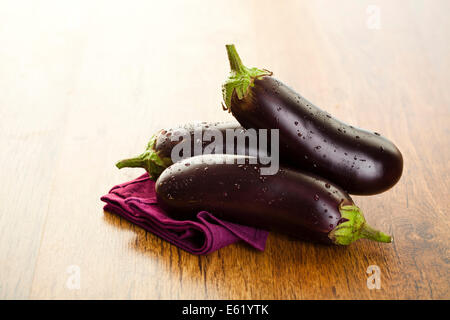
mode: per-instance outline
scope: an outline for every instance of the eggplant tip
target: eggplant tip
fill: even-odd
[[[366,221],[360,209],[355,205],[341,205],[339,209],[342,217],[346,219],[346,221],[339,224],[330,232],[328,236],[333,243],[339,245],[348,245],[359,239],[363,238],[379,242],[388,243],[392,243],[392,237],[369,226]]]

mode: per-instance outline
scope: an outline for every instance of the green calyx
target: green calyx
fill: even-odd
[[[223,99],[225,104],[224,109],[230,111],[232,95],[236,93],[238,98],[241,99],[247,95],[250,87],[254,86],[254,80],[264,76],[271,76],[272,72],[264,69],[252,68],[248,68],[243,65],[234,45],[229,43],[226,48],[231,69],[230,75],[223,85],[222,88]]]
[[[155,150],[156,140],[157,142],[157,135],[154,135],[151,139],[147,146],[146,151],[139,156],[122,160],[116,163],[116,167],[120,169],[127,167],[140,167],[145,169],[149,174],[152,179],[156,180],[159,176],[166,168],[172,164],[172,159],[165,157],[160,157],[159,152]]]
[[[379,242],[390,243],[392,237],[382,232],[374,229],[368,225],[360,209],[355,205],[341,205],[339,209],[341,216],[347,220],[334,228],[328,235],[334,244],[343,245],[348,245],[357,240],[363,238]]]

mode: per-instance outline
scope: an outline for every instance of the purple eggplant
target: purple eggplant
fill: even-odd
[[[181,220],[194,218],[199,211],[205,210],[225,220],[246,225],[280,232],[296,238],[326,244],[347,245],[361,238],[365,238],[381,242],[391,242],[391,237],[370,227],[366,222],[360,210],[354,203],[350,196],[340,187],[321,177],[283,167],[274,175],[261,176],[262,165],[250,163],[251,157],[244,156],[215,154],[198,156],[183,160],[172,165],[161,174],[156,183],[156,192],[159,205],[173,217]]]
[[[246,128],[270,128],[279,129],[281,158],[290,162],[295,166],[329,179],[339,185],[345,190],[352,194],[365,195],[377,194],[390,188],[397,183],[401,176],[403,168],[403,158],[398,148],[390,141],[376,133],[357,128],[346,124],[336,119],[272,76],[272,72],[255,68],[248,68],[244,66],[233,45],[226,45],[231,69],[230,76],[223,86],[224,109],[232,113],[242,126]]]
[[[228,129],[238,134],[245,134],[245,129],[236,122],[216,122],[212,123],[204,122],[200,123],[191,123],[173,128],[161,130],[151,138],[144,153],[136,157],[122,160],[115,164],[120,169],[126,167],[140,167],[145,169],[154,180],[161,174],[161,172],[173,163],[171,155],[173,150],[182,140],[182,134],[187,134],[191,142],[191,154],[185,155],[181,155],[184,159],[198,154],[194,154],[195,145],[200,143],[199,154],[201,154],[210,141],[202,139],[199,143],[196,142],[198,133],[202,137],[206,131],[218,131],[224,138]],[[252,146],[248,141],[245,145],[245,148],[241,149],[237,148],[236,137],[232,141],[223,141],[222,148],[216,153],[229,153],[245,155],[259,154],[258,148]],[[234,143],[231,148],[227,148],[230,142]],[[173,139],[176,135],[179,138]],[[270,148],[267,150],[270,152]]]

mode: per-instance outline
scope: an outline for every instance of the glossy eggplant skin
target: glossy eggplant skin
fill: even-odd
[[[238,164],[217,163],[216,159],[236,159],[243,156],[225,155],[203,155],[181,161],[172,165],[161,174],[156,183],[156,192],[159,205],[176,219],[191,219],[199,212],[203,210],[210,212],[223,219],[228,221],[280,232],[301,239],[326,244],[333,243],[328,235],[337,225],[344,221],[339,210],[340,205],[354,205],[351,197],[340,187],[323,178],[286,168],[282,168],[274,175],[260,176],[261,165],[248,163]],[[209,163],[204,159],[210,159]]]
[[[173,163],[172,152],[176,146],[182,142],[184,138],[189,138],[191,143],[190,150],[191,154],[182,154],[183,150],[179,151],[182,158],[188,158],[203,153],[208,145],[213,142],[205,135],[209,131],[210,136],[217,132],[222,139],[222,148],[215,149],[211,150],[212,153],[250,155],[264,157],[270,155],[270,142],[267,146],[267,150],[259,150],[257,145],[251,144],[249,140],[245,140],[243,148],[238,148],[238,135],[244,137],[255,136],[257,139],[257,131],[251,132],[245,129],[235,121],[230,122],[218,122],[210,123],[206,122],[196,123],[190,123],[170,129],[163,129],[153,135],[144,152],[136,157],[121,160],[115,164],[120,169],[126,167],[140,167],[145,169],[155,181],[161,173],[169,166]],[[234,139],[226,139],[226,135],[229,129],[235,134]],[[203,138],[198,141],[199,137]],[[271,138],[268,138],[269,142]]]
[[[370,195],[383,192],[395,185],[401,176],[403,167],[403,158],[398,148],[391,142],[377,133],[371,132],[348,125],[336,119],[307,100],[283,83],[271,76],[264,76],[253,80],[253,85],[249,86],[247,94],[241,99],[234,93],[231,98],[230,111],[244,128],[274,128],[279,129],[281,158],[295,166],[328,179],[339,185],[350,194],[363,195]]]
[[[190,137],[192,142],[191,146],[193,151],[195,139],[194,135],[196,131],[214,130],[218,130],[224,137],[227,130],[245,130],[240,124],[235,121],[231,121],[229,122],[209,122],[189,123],[178,127],[160,130],[156,136],[156,140],[153,149],[162,158],[170,158],[172,150],[176,145],[180,143],[180,140],[176,140],[172,141],[171,137],[178,134],[183,130],[188,133]],[[210,143],[210,141],[202,141],[202,151],[206,145]],[[226,153],[226,145],[224,142],[223,147],[223,152],[221,153]]]

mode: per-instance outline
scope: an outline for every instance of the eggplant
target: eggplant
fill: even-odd
[[[210,123],[206,122],[196,123],[191,123],[168,129],[162,129],[152,136],[145,151],[139,156],[122,160],[115,164],[120,169],[126,167],[140,167],[145,169],[153,179],[157,179],[161,172],[173,163],[171,155],[174,148],[182,142],[183,135],[187,135],[191,143],[191,153],[180,155],[184,158],[188,158],[194,155],[199,155],[194,153],[196,144],[200,144],[199,154],[203,153],[203,150],[212,142],[207,139],[201,139],[200,143],[195,142],[200,138],[204,137],[206,131],[212,132],[217,131],[224,138],[228,129],[243,136],[249,132],[246,130],[235,121],[230,122],[218,122]],[[259,155],[263,157],[270,154],[270,146],[268,143],[268,154],[262,154],[258,151],[258,147],[253,145],[246,140],[244,148],[238,148],[237,139],[235,136],[234,140],[228,140],[222,141],[221,150],[212,150],[212,153],[228,153],[246,155]],[[230,147],[230,143],[234,144]]]
[[[274,175],[262,176],[260,172],[262,167],[261,163],[251,164],[248,156],[214,154],[216,155],[202,155],[183,160],[172,165],[161,174],[156,182],[156,191],[158,203],[173,218],[182,220],[193,219],[198,212],[205,210],[220,218],[231,222],[280,232],[296,238],[326,244],[347,245],[361,238],[365,238],[381,242],[391,242],[391,237],[370,227],[366,222],[362,213],[348,194],[340,187],[321,177],[283,167]],[[238,164],[240,159],[244,163]]]
[[[243,65],[234,45],[226,45],[231,71],[229,77],[223,86],[224,109],[230,111],[244,128],[270,128],[279,129],[281,157],[290,162],[295,166],[324,177],[339,185],[349,193],[359,195],[370,195],[380,193],[387,190],[396,184],[401,176],[403,168],[403,160],[401,152],[392,142],[376,133],[357,128],[346,124],[333,117],[272,76],[272,72],[264,69],[248,68]]]

